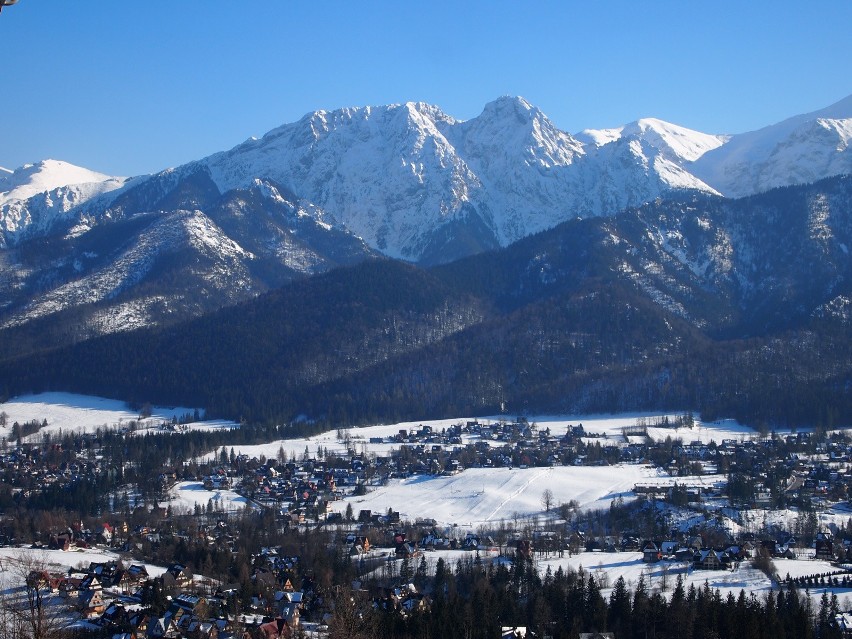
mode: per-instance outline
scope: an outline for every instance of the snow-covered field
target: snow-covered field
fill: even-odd
[[[507,421],[507,415],[413,421],[328,431],[314,436],[282,440],[256,445],[234,446],[235,453],[256,457],[276,458],[281,451],[289,458],[293,456],[300,458],[307,448],[310,455],[315,455],[319,446],[330,452],[345,453],[348,448],[364,454],[371,453],[382,455],[400,447],[398,443],[371,443],[370,438],[388,438],[398,434],[400,430],[415,431],[427,425],[437,432],[454,425],[476,420],[483,424]],[[653,413],[628,413],[619,415],[529,416],[529,422],[536,425],[539,431],[549,429],[552,436],[563,436],[570,427],[582,424],[585,432],[601,436],[586,441],[596,441],[604,445],[608,443],[623,442],[622,429],[642,423],[650,424],[665,417],[676,418],[677,414]],[[742,440],[758,437],[756,431],[733,420],[723,420],[706,423],[696,419],[696,425],[692,428],[671,429],[648,426],[648,433],[651,438],[660,441],[668,437],[681,439],[687,443],[699,440],[703,442],[715,441],[719,443],[726,439]],[[463,440],[466,444],[471,439],[463,436]],[[348,441],[342,441],[338,435],[343,435]],[[503,445],[502,441],[493,445]]]
[[[69,551],[25,548],[17,547],[0,547],[0,578],[7,578],[18,575],[17,566],[24,564],[44,565],[48,571],[67,573],[69,569],[87,569],[92,562],[102,562],[117,561],[122,558],[118,553],[108,550],[96,548]],[[150,575],[155,577],[164,573],[166,568],[145,563],[145,567]],[[124,557],[125,564],[137,563]]]
[[[170,423],[173,418],[180,419],[186,415],[192,415],[195,409],[183,407],[151,407],[151,416],[141,419],[139,414],[122,401],[62,392],[51,392],[13,398],[0,405],[0,413],[6,413],[6,427],[0,427],[0,436],[10,437],[13,424],[47,420],[47,426],[28,438],[37,439],[47,432],[54,436],[62,432],[93,432],[98,428],[126,428],[135,420],[140,430],[154,430],[164,423]],[[188,423],[185,428],[194,430],[237,427],[235,423],[223,420]]]
[[[688,564],[664,561],[653,564],[642,562],[642,552],[585,552],[568,557],[539,560],[538,565],[541,571],[546,571],[548,567],[555,572],[559,566],[576,570],[582,568],[595,576],[599,583],[606,588],[611,588],[619,576],[623,576],[629,588],[634,589],[643,574],[647,588],[670,592],[673,588],[678,575],[683,579],[685,588],[693,585],[697,588],[702,587],[706,580],[712,588],[719,588],[724,597],[728,592],[739,593],[740,589],[745,589],[747,593],[753,591],[757,594],[770,588],[771,582],[762,572],[750,567],[746,561],[733,571],[726,570],[695,570]]]
[[[575,500],[583,510],[608,508],[613,500],[620,498],[629,499],[633,497],[632,490],[636,483],[650,483],[670,485],[675,482],[698,481],[709,484],[719,478],[712,476],[693,478],[687,477],[673,478],[649,466],[621,464],[607,467],[558,467],[470,469],[453,476],[421,476],[392,480],[385,486],[372,488],[366,495],[349,497],[332,505],[334,510],[342,512],[350,502],[356,515],[362,509],[385,513],[390,508],[400,512],[401,518],[413,521],[418,517],[433,519],[441,526],[454,526],[474,530],[481,525],[544,513],[543,495],[546,490],[551,490],[553,506]]]
[[[171,506],[179,512],[188,511],[194,511],[196,504],[205,510],[210,502],[215,510],[231,511],[244,509],[247,505],[251,507],[251,501],[231,490],[206,490],[201,482],[193,481],[185,481],[176,483],[169,494]]]
[[[801,515],[798,511],[790,509],[760,509],[756,508],[745,512],[742,516],[746,529],[751,532],[760,530],[764,523],[782,529],[793,530],[797,519]],[[818,510],[816,514],[820,527],[833,526],[844,528],[852,517],[852,509],[847,502],[839,502],[830,507]]]
[[[151,429],[193,413],[196,409],[185,407],[152,407],[151,416],[144,419],[122,401],[62,392],[50,392],[13,398],[0,405],[0,412],[6,413],[7,426],[0,429],[0,435],[8,435],[14,422],[47,421],[49,425],[38,433],[65,431],[90,432],[100,427],[126,427],[134,420],[142,430]],[[548,427],[553,436],[563,435],[570,426],[582,424],[587,433],[618,439],[622,437],[622,428],[647,422],[649,436],[654,439],[679,438],[687,442],[732,439],[740,440],[756,437],[754,430],[733,420],[702,422],[697,419],[694,428],[672,429],[653,427],[654,423],[667,416],[670,420],[679,416],[673,413],[626,413],[617,415],[529,416],[528,420],[542,430]],[[367,451],[381,454],[399,446],[391,443],[369,444],[369,438],[393,436],[403,429],[410,431],[426,424],[439,431],[455,424],[476,420],[486,424],[512,419],[505,414],[437,420],[425,420],[343,429],[349,438],[349,445],[359,452]],[[253,456],[275,457],[282,446],[287,456],[303,454],[306,446],[312,455],[319,445],[331,451],[345,452],[346,444],[338,439],[338,431],[334,430],[312,437],[277,441],[259,445],[239,447],[237,451]],[[224,420],[187,423],[186,428],[194,430],[238,427],[236,423]]]
[[[693,586],[697,589],[707,584],[711,589],[718,589],[725,598],[729,592],[737,597],[742,589],[748,597],[753,594],[762,600],[773,587],[773,583],[766,575],[746,561],[733,570],[696,570],[688,563],[664,561],[653,564],[642,562],[642,552],[599,552],[595,551],[557,557],[555,553],[548,557],[532,556],[540,575],[560,569],[577,571],[581,569],[595,577],[604,597],[608,599],[612,588],[619,577],[623,577],[629,589],[633,591],[642,576],[649,591],[658,591],[664,596],[670,596],[680,575],[686,590]],[[498,549],[494,548],[476,552],[464,550],[428,551],[424,553],[428,571],[433,574],[439,557],[452,569],[458,562],[471,560],[478,555],[480,561],[511,561],[505,556],[498,556]],[[781,579],[785,579],[788,574],[792,577],[829,573],[835,573],[839,570],[828,561],[801,560],[775,560],[774,564]],[[843,610],[852,608],[852,588],[816,586],[808,591],[815,609],[819,606],[820,598],[825,591],[836,594]],[[372,574],[378,576],[388,572],[398,574],[402,562],[393,558],[391,553],[378,549],[371,557],[388,557],[387,565],[376,569]],[[415,568],[421,559],[415,559],[411,568]]]
[[[759,598],[764,597],[773,586],[769,578],[746,561],[734,570],[695,570],[691,565],[665,561],[654,564],[648,564],[642,561],[642,554],[637,552],[624,552],[608,553],[588,552],[568,557],[538,560],[538,568],[543,573],[549,568],[554,572],[560,566],[577,570],[581,567],[595,576],[597,580],[605,586],[603,594],[608,597],[609,591],[605,588],[611,588],[619,576],[623,576],[629,588],[634,589],[642,574],[649,588],[671,593],[679,574],[687,591],[692,584],[696,589],[703,587],[706,582],[713,589],[718,589],[724,598],[729,592],[737,596],[742,589],[748,596],[753,593]],[[788,574],[792,577],[837,572],[837,568],[825,561],[801,560],[774,560],[775,567],[782,580]],[[841,609],[848,609],[852,603],[852,589],[815,587],[809,593],[814,603],[818,607],[820,597],[825,590],[835,593],[840,601]]]

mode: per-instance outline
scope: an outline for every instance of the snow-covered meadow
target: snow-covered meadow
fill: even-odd
[[[205,510],[209,503],[216,511],[230,511],[241,510],[247,507],[254,507],[248,499],[231,490],[207,490],[201,482],[193,481],[183,481],[177,483],[169,492],[170,504],[177,512],[194,512],[196,505]]]
[[[762,599],[776,586],[765,574],[745,561],[733,570],[707,570],[695,569],[689,564],[664,561],[653,564],[644,563],[640,552],[585,552],[570,556],[538,560],[538,568],[543,573],[549,569],[554,572],[559,568],[577,570],[581,568],[595,576],[596,580],[604,586],[603,591],[606,596],[618,577],[623,577],[629,588],[634,589],[642,575],[648,588],[670,594],[679,575],[687,590],[691,587],[702,588],[706,582],[711,589],[718,589],[724,598],[729,592],[737,597],[742,589],[748,596],[752,594]],[[783,579],[788,575],[794,577],[837,572],[838,568],[825,561],[780,559],[774,561],[778,575]],[[827,587],[815,587],[808,592],[816,607],[823,592],[835,592],[844,610],[852,606],[852,588]]]
[[[0,427],[0,436],[10,438],[14,422],[22,424],[35,420],[40,423],[46,420],[48,425],[27,438],[36,441],[46,433],[52,436],[70,432],[85,433],[107,428],[129,428],[131,422],[135,422],[138,433],[155,429],[191,414],[197,409],[184,407],[151,407],[150,416],[142,417],[138,411],[133,410],[123,401],[63,392],[49,392],[39,394],[16,397],[0,404],[0,413],[5,413],[5,426]],[[224,420],[190,422],[181,426],[192,430],[226,428],[235,428],[237,424]]]
[[[592,439],[604,445],[623,441],[623,429],[646,423],[649,436],[655,440],[664,440],[668,437],[681,439],[685,442],[720,442],[727,439],[740,441],[758,437],[756,431],[733,420],[722,420],[714,422],[702,422],[696,418],[693,428],[665,428],[650,426],[666,417],[673,419],[679,415],[671,413],[627,413],[618,415],[528,416],[528,421],[537,426],[538,432],[549,428],[551,435],[558,437],[565,434],[571,426],[582,425],[587,434],[597,436]],[[320,446],[329,452],[344,453],[349,449],[362,454],[372,453],[382,455],[399,448],[399,444],[388,441],[373,443],[371,439],[389,439],[403,430],[410,432],[427,425],[437,432],[454,425],[471,421],[477,421],[483,424],[511,421],[512,417],[506,415],[474,416],[446,419],[414,421],[331,430],[309,437],[278,440],[263,444],[235,446],[235,453],[256,457],[274,458],[282,452],[288,457],[301,457],[306,451],[313,456]],[[470,439],[463,436],[464,444]],[[503,445],[502,441],[493,445]]]
[[[50,392],[16,397],[0,404],[0,413],[5,413],[7,426],[0,429],[0,434],[8,436],[14,422],[47,421],[47,426],[36,434],[66,432],[91,432],[99,428],[126,428],[132,422],[136,422],[138,430],[155,429],[161,425],[194,413],[197,408],[152,406],[150,416],[143,417],[123,401],[63,392]],[[694,428],[656,428],[654,424],[666,417],[673,419],[680,416],[674,413],[652,413],[645,412],[612,415],[528,416],[529,421],[536,424],[539,430],[548,429],[555,436],[563,435],[570,426],[582,424],[587,433],[600,436],[601,443],[622,437],[622,429],[646,423],[651,439],[679,438],[685,441],[720,442],[725,439],[743,440],[758,436],[754,430],[733,420],[706,422],[696,419]],[[491,415],[415,421],[333,430],[312,437],[281,440],[258,445],[237,447],[237,452],[253,456],[275,457],[282,447],[288,456],[303,454],[306,447],[314,454],[318,445],[331,451],[345,452],[347,444],[337,436],[341,433],[347,437],[348,445],[360,452],[368,451],[380,454],[398,446],[390,443],[376,444],[369,443],[370,438],[388,438],[403,430],[415,430],[426,424],[437,430],[468,421],[490,423],[510,420],[513,416]],[[195,430],[239,427],[235,422],[223,420],[186,423],[186,428]]]
[[[99,563],[123,560],[127,563],[127,557],[122,558],[119,553],[101,548],[91,548],[67,551],[43,549],[35,549],[16,547],[0,547],[0,575],[5,577],[16,574],[19,564],[44,566],[47,571],[67,574],[69,570],[87,569],[91,563]],[[144,563],[146,569],[151,576],[158,576],[165,572],[165,568],[151,564]]]
[[[349,497],[333,505],[334,509],[341,512],[351,503],[355,513],[362,509],[385,513],[389,508],[400,512],[401,518],[413,521],[417,518],[434,519],[439,526],[455,526],[473,531],[480,526],[544,513],[543,494],[549,489],[553,505],[576,501],[583,510],[608,508],[611,502],[619,498],[631,499],[634,484],[649,482],[671,484],[676,480],[648,466],[623,464],[607,467],[472,468],[453,476],[420,476],[391,480],[387,485],[373,488],[366,495]],[[710,484],[713,478],[701,478]]]

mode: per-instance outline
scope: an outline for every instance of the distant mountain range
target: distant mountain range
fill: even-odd
[[[785,185],[810,182],[852,170],[848,146],[852,128],[852,96],[823,110],[791,118],[758,131],[732,136],[704,134],[651,118],[613,129],[587,130],[573,136],[557,129],[541,111],[521,98],[501,98],[487,105],[478,117],[462,122],[425,103],[317,111],[231,149],[162,173],[131,180],[109,177],[53,160],[26,166],[0,179],[0,228],[6,245],[52,231],[66,231],[82,221],[89,225],[169,206],[194,202],[162,198],[204,173],[220,195],[266,180],[323,210],[372,247],[389,256],[416,262],[445,262],[476,249],[450,240],[465,232],[484,246],[502,246],[571,218],[611,214],[652,199],[672,189],[696,189],[737,198]]]
[[[426,265],[440,263],[503,246],[576,217],[607,216],[681,190],[741,197],[774,188],[852,172],[852,96],[832,106],[750,133],[732,136],[704,134],[654,119],[644,119],[615,129],[587,130],[573,136],[557,129],[541,111],[521,98],[501,98],[487,105],[477,118],[459,122],[436,107],[421,103],[315,112],[227,151],[147,177],[114,178],[50,159],[0,176],[0,268],[7,275],[0,287],[0,326],[11,326],[71,309],[83,312],[86,335],[194,315],[274,287],[290,279],[380,254]],[[167,282],[191,283],[191,291]]]
[[[521,98],[499,98],[471,120],[459,121],[422,102],[316,112],[227,151],[149,176],[117,179],[52,160],[0,173],[0,353],[9,370],[39,370],[5,382],[7,389],[74,383],[81,390],[148,393],[147,399],[197,401],[231,415],[256,411],[260,389],[287,397],[262,417],[319,412],[316,397],[350,397],[335,404],[350,417],[418,406],[436,411],[493,409],[499,405],[605,409],[643,404],[723,406],[717,373],[738,380],[731,363],[747,357],[746,370],[777,380],[776,363],[813,398],[843,404],[849,392],[849,367],[838,361],[852,313],[850,202],[852,96],[825,109],[741,135],[708,135],[654,119],[571,135],[556,128],[542,112]],[[207,352],[204,381],[142,381],[134,367],[118,372],[108,360],[117,354],[159,368],[177,349],[182,376],[192,352]],[[816,352],[826,366],[800,385],[796,364]],[[237,369],[252,387],[238,391],[230,374],[214,383],[216,368]],[[168,324],[175,333],[141,333],[97,340],[102,335]],[[62,373],[68,362],[84,361],[108,377],[89,369]],[[681,375],[665,394],[650,381]],[[683,378],[707,375],[706,395]],[[442,365],[460,396],[443,393]],[[252,301],[185,325],[183,321],[256,298]],[[794,341],[820,341],[812,352],[795,348]],[[423,397],[417,379],[428,379],[432,400]],[[583,312],[612,314],[611,319],[585,317]],[[381,257],[410,263],[392,266]]]

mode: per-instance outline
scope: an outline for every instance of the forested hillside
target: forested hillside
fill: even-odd
[[[503,249],[427,270],[391,260],[376,260],[293,283],[261,297],[178,326],[107,336],[62,349],[5,361],[0,377],[4,394],[47,389],[73,390],[134,400],[202,405],[213,415],[277,422],[303,417],[333,423],[523,411],[604,411],[654,408],[700,410],[705,420],[729,415],[755,424],[830,425],[852,422],[852,341],[849,330],[852,179],[836,178],[810,186],[781,189],[735,202],[710,195],[686,194],[626,212],[614,218],[572,221]]]

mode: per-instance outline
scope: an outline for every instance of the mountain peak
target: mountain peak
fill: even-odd
[[[0,184],[0,204],[12,200],[25,200],[39,193],[51,191],[58,188],[77,184],[100,183],[116,179],[110,176],[59,160],[47,159],[31,164],[25,164],[14,171],[4,175],[4,180]]]
[[[388,110],[399,109],[406,114],[408,121],[415,124],[420,127],[425,126],[434,127],[437,123],[442,122],[451,125],[455,123],[455,119],[443,112],[439,107],[425,102],[419,101],[416,102],[410,101],[400,105],[394,105],[386,107]]]
[[[698,177],[711,184],[726,196],[741,197],[780,186],[813,181],[828,176],[852,173],[852,155],[848,150],[849,133],[852,123],[852,96],[848,96],[832,105],[816,111],[791,117],[772,125],[753,131],[732,136],[729,142],[700,158],[691,169]]]
[[[416,112],[425,115],[433,115],[437,113],[444,115],[442,110],[438,106],[422,101],[409,101],[401,105],[411,112]]]
[[[671,161],[680,162],[693,162],[707,152],[724,144],[728,138],[724,136],[707,134],[677,125],[655,118],[643,118],[622,126],[609,129],[586,129],[576,136],[580,141],[599,147],[622,139],[642,141]]]
[[[522,97],[504,95],[486,104],[480,117],[508,117],[515,116],[521,123],[543,115],[541,111]]]
[[[576,216],[607,215],[648,201],[672,189],[693,189],[711,193],[748,194],[783,184],[810,182],[824,176],[851,172],[849,147],[852,125],[840,116],[852,112],[852,95],[815,114],[800,116],[758,132],[733,137],[706,134],[649,116],[615,128],[584,131],[575,137],[556,127],[542,111],[520,96],[504,95],[486,104],[480,114],[464,121],[455,119],[430,103],[415,101],[387,105],[318,110],[235,147],[162,174],[141,191],[134,206],[141,211],[160,210],[151,206],[171,190],[215,187],[218,195],[252,186],[255,179],[268,180],[336,220],[345,229],[387,256],[413,260],[447,260],[458,254],[444,249],[449,240],[480,248],[513,241]],[[59,161],[49,160],[0,175],[0,226],[22,238],[24,227],[31,226],[34,233],[51,228],[59,210],[92,219],[110,209],[105,197],[81,210],[88,198],[120,186],[119,182]],[[752,160],[773,165],[771,182],[749,168]],[[26,201],[3,202],[39,194],[65,184],[76,185]]]

